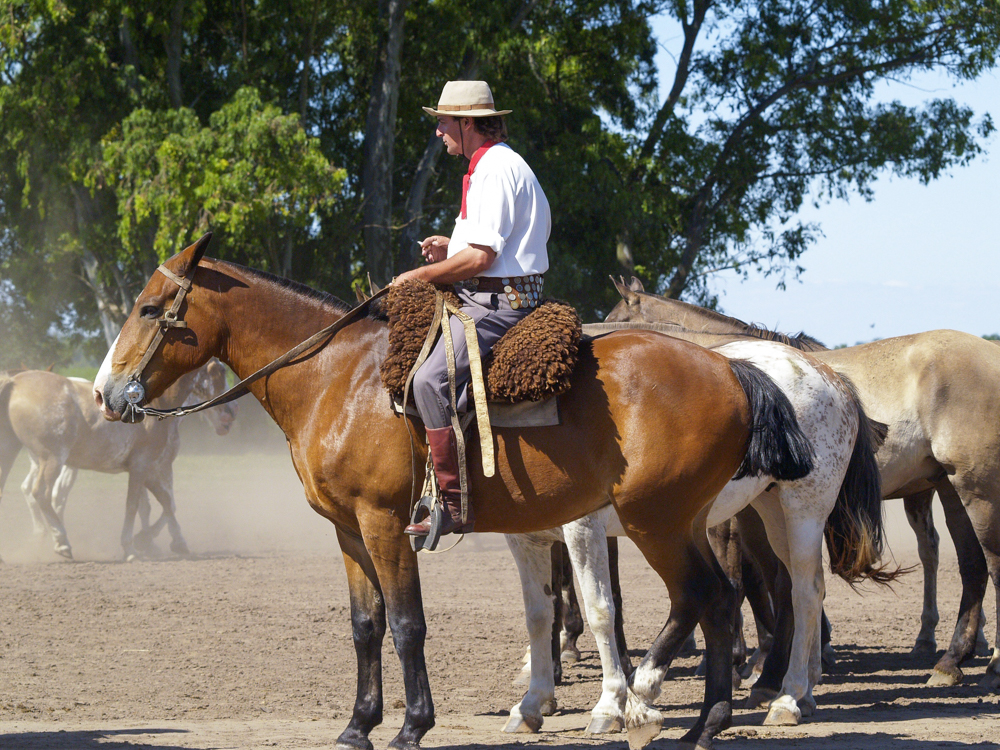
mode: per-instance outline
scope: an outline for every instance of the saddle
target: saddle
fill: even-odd
[[[568,391],[577,359],[582,330],[581,319],[573,307],[562,301],[544,299],[538,307],[504,334],[482,362],[486,399],[494,404],[518,404],[543,401]],[[382,384],[396,402],[402,401],[407,378],[423,349],[435,316],[436,295],[439,290],[455,308],[461,304],[451,287],[437,287],[427,282],[416,280],[393,286],[384,301],[389,323],[389,349],[380,369]]]

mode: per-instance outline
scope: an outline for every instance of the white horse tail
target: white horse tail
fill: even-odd
[[[751,412],[751,431],[744,459],[733,480],[745,477],[766,475],[778,480],[794,480],[803,478],[810,473],[813,467],[813,452],[811,444],[799,425],[794,409],[786,395],[768,375],[754,365],[744,360],[731,359],[729,363],[732,371],[739,381],[746,395]]]
[[[834,507],[826,523],[825,535],[830,556],[830,570],[852,585],[866,579],[884,585],[893,581],[903,572],[898,567],[891,571],[881,560],[884,543],[884,519],[881,480],[875,455],[886,438],[888,428],[885,424],[870,419],[864,412],[854,386],[846,376],[840,375],[841,379],[850,393],[858,415],[858,434],[850,461]]]

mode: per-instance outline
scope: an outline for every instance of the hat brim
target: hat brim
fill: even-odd
[[[513,110],[504,110],[498,111],[490,109],[468,110],[444,111],[436,110],[427,106],[421,108],[428,114],[433,116],[464,117],[480,117],[503,116],[511,113]]]

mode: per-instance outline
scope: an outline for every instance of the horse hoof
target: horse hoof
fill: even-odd
[[[521,716],[519,712],[512,710],[510,717],[503,730],[504,733],[537,733],[540,731],[543,721],[540,717],[537,720],[531,717],[527,717]]]
[[[926,684],[928,687],[950,687],[959,684],[963,678],[962,670],[956,667],[954,673],[946,672],[937,668],[933,670]]]
[[[802,717],[810,717],[814,715],[816,710],[816,703],[814,698],[810,697],[804,697],[797,703],[801,712]]]
[[[552,716],[557,712],[558,708],[557,700],[553,697],[544,701],[541,705],[540,712],[542,716]]]
[[[57,554],[64,559],[72,561],[73,557],[71,549],[68,545],[60,545],[55,548],[56,555]]]
[[[628,742],[630,750],[640,750],[650,744],[660,733],[662,726],[662,721],[642,725],[628,729]]]
[[[578,662],[581,658],[581,652],[575,647],[568,647],[561,652],[560,659],[563,663],[572,664]]]
[[[1000,688],[1000,674],[988,670],[980,682],[980,686],[992,691],[998,691]]]
[[[763,723],[766,726],[796,726],[801,722],[802,716],[802,712],[791,697],[786,695],[772,701],[766,717]]]
[[[182,556],[187,557],[191,554],[185,542],[172,542],[170,546],[171,551],[176,554]]]
[[[704,677],[707,673],[707,659],[703,656],[696,668],[695,676],[700,677]]]
[[[593,716],[585,731],[588,734],[609,734],[621,732],[624,727],[624,722],[622,717],[601,716]]]
[[[822,647],[821,657],[822,671],[827,672],[836,664],[837,660],[836,651],[829,643]]]
[[[755,687],[744,701],[743,708],[746,709],[767,708],[777,697],[777,691],[766,688],[757,688]]]
[[[914,647],[910,650],[910,655],[915,656],[934,656],[937,651],[937,645],[935,640],[916,640]]]

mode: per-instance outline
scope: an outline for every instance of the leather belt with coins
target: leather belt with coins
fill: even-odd
[[[539,304],[542,298],[543,278],[542,274],[535,274],[522,277],[475,277],[462,282],[462,286],[470,291],[502,294],[506,296],[512,309],[533,308]]]

